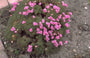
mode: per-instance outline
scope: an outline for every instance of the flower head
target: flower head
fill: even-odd
[[[32,45],[28,45],[28,49],[27,50],[28,52],[32,52]]]
[[[12,26],[11,31],[15,31],[16,30],[14,26],[13,28]]]
[[[33,29],[31,28],[28,30],[31,32],[33,32]]]
[[[33,22],[33,25],[36,26],[38,25],[37,22]]]
[[[25,24],[26,22],[27,21],[22,21],[22,24]]]
[[[65,26],[67,27],[71,26],[67,23],[65,23]]]

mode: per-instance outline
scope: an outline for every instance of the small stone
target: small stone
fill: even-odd
[[[16,35],[12,35],[13,39],[15,36]]]
[[[86,21],[85,24],[87,24]]]
[[[6,44],[6,42],[3,43]]]
[[[47,48],[44,49],[47,51]]]
[[[88,48],[90,49],[90,45]]]
[[[73,49],[73,52],[76,52],[76,49]]]
[[[10,42],[13,43],[13,41]]]
[[[82,29],[86,31],[87,31],[89,27],[87,26],[89,25],[82,25]]]
[[[77,54],[73,54],[76,56],[77,56]]]
[[[80,34],[83,32],[79,31],[79,35]]]
[[[85,7],[83,7],[87,10],[89,8]]]

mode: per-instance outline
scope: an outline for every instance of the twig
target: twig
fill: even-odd
[[[11,9],[10,6],[9,1],[7,0],[9,8]]]

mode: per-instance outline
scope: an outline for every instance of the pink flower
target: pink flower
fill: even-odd
[[[65,19],[67,18],[63,17],[63,22],[67,22],[66,21]]]
[[[65,44],[68,44],[68,41],[65,41]]]
[[[42,34],[42,33],[41,29],[40,31],[37,31],[37,34]]]
[[[59,43],[62,47],[63,45],[62,41],[59,41]]]
[[[46,24],[48,27],[49,28],[50,27],[50,23],[48,22],[46,22]]]
[[[55,21],[55,19],[51,16],[50,16],[47,18],[53,21]]]
[[[29,14],[25,11],[24,10],[23,15],[27,16],[25,15],[27,15]]]
[[[60,9],[60,7],[59,7],[55,5],[54,4],[53,9],[55,9],[56,13],[59,13]]]
[[[42,19],[42,23],[45,23],[45,19]]]
[[[22,21],[22,24],[25,24],[26,22],[27,21]]]
[[[19,4],[18,2],[14,2],[13,4],[12,2],[13,6],[15,6]]]
[[[13,28],[12,26],[11,31],[15,31],[16,30],[14,26]]]
[[[72,15],[72,12],[69,12],[70,15]]]
[[[24,9],[25,10],[29,9],[29,6],[25,6]]]
[[[47,10],[46,7],[45,9],[44,7],[43,12],[45,12],[46,14]]]
[[[66,15],[64,11],[62,14],[65,15]]]
[[[52,36],[53,36],[53,32],[52,34],[53,31],[51,30],[47,32]]]
[[[32,52],[32,45],[28,45],[28,49],[27,50],[28,52]]]
[[[43,4],[41,3],[40,1],[39,5]]]
[[[40,25],[40,29],[43,29],[43,25]]]
[[[51,30],[55,30],[56,29],[52,26],[51,25]]]
[[[38,25],[37,22],[33,22],[33,25],[36,26]]]
[[[70,18],[69,20],[68,18],[68,22],[71,22]]]
[[[54,36],[51,36],[51,39],[54,39]]]
[[[48,12],[49,13],[50,13],[49,9]]]
[[[34,18],[35,18],[34,14],[33,17]]]
[[[18,13],[21,15],[21,12]]]
[[[43,29],[43,25],[42,22],[39,22],[40,29]]]
[[[11,8],[11,11],[15,11],[15,8]]]
[[[46,6],[47,10],[50,6],[48,5]]]
[[[53,22],[54,25],[58,25],[58,22]]]
[[[54,10],[52,9],[51,9],[52,11]]]
[[[57,46],[58,48],[58,44],[56,40],[53,40],[52,42],[56,48]]]
[[[34,9],[31,9],[30,13],[33,13],[34,11]]]
[[[10,16],[12,16],[11,14]]]
[[[58,31],[61,27],[61,25],[55,25],[55,27]]]
[[[65,3],[63,2],[65,1],[62,1],[62,5],[66,7],[67,7],[69,6]]]
[[[40,31],[40,28],[37,28],[37,31]]]
[[[57,12],[55,13],[59,13],[60,9],[56,9],[55,11]]]
[[[56,43],[58,41],[54,40],[53,39],[52,43]]]
[[[58,17],[56,20],[59,21]]]
[[[70,15],[65,15],[65,18],[69,18],[70,20]]]
[[[62,15],[61,16],[61,13],[58,17],[60,20]]]
[[[46,36],[46,41],[48,42],[50,40],[48,36]]]
[[[52,6],[54,5],[50,3],[49,5]]]
[[[52,13],[51,15],[53,15]]]
[[[14,31],[14,33],[17,33],[17,31]]]
[[[60,37],[62,37],[62,34],[59,34]]]
[[[67,27],[71,26],[67,23],[65,23],[65,26]]]
[[[28,30],[31,32],[33,32],[33,29],[31,28]]]
[[[55,33],[53,33],[53,35],[58,35]]]
[[[67,28],[66,33],[69,34],[70,32],[69,28],[68,30]]]
[[[27,3],[24,4],[27,5]]]
[[[60,37],[58,36],[56,36],[56,39],[60,39]]]

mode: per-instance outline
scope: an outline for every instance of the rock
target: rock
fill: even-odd
[[[6,42],[3,43],[6,44]]]
[[[82,24],[82,29],[86,31],[88,30],[89,26],[85,24],[83,26]]]
[[[30,58],[30,55],[25,54],[27,55],[20,54],[22,55],[19,55],[19,58]]]
[[[89,8],[85,7],[83,7],[87,10]]]
[[[73,52],[76,52],[76,49],[73,49]]]
[[[88,48],[90,49],[90,45]]]
[[[78,28],[83,31],[88,31],[89,30],[89,26],[86,24],[82,24],[84,25],[79,25]]]

